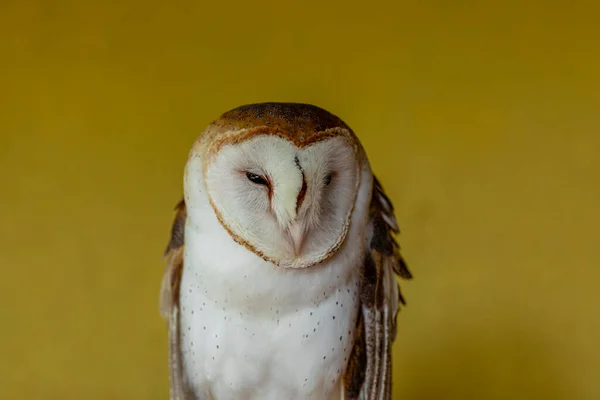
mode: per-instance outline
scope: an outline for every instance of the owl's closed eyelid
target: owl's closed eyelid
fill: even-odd
[[[239,170],[238,172],[244,175],[251,183],[259,186],[263,186],[267,189],[268,193],[269,200],[271,203],[273,193],[272,182],[269,176],[265,174],[266,175],[259,174],[246,170]]]
[[[249,180],[253,183],[260,185],[269,186],[270,184],[269,180],[263,176],[246,170],[245,174],[248,180]]]

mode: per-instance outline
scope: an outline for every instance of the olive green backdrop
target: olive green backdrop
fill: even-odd
[[[395,2],[257,1],[1,1],[0,6],[0,397],[4,399],[167,399],[166,329],[156,308],[173,207],[182,191],[182,171],[191,144],[207,123],[226,110],[247,102],[292,101],[315,103],[341,116],[352,126],[365,145],[374,168],[394,202],[402,229],[401,245],[416,279],[402,285],[409,304],[399,315],[399,336],[395,346],[394,399],[600,399],[600,46],[600,7],[592,3],[427,1]]]

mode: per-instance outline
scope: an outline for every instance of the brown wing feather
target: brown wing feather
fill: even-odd
[[[181,200],[176,207],[176,215],[172,226],[170,239],[165,253],[166,265],[161,286],[159,306],[161,316],[165,319],[168,325],[169,347],[170,400],[185,400],[193,398],[184,378],[180,347],[179,295],[181,278],[183,270],[184,252],[184,231],[187,214],[185,202]]]
[[[379,181],[374,179],[370,211],[371,232],[369,244],[362,271],[361,310],[356,330],[356,339],[351,357],[344,378],[346,395],[349,399],[372,400],[391,400],[391,346],[396,336],[396,318],[400,303],[405,304],[395,274],[407,280],[413,278],[400,252],[399,247],[392,234],[399,232],[392,203],[386,195]]]

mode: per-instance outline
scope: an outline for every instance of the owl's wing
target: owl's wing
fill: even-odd
[[[405,304],[395,274],[407,280],[413,278],[400,254],[399,247],[392,234],[398,233],[399,229],[394,214],[393,206],[378,180],[374,178],[373,189],[370,210],[370,221],[367,251],[362,271],[361,308],[356,329],[356,339],[344,379],[347,398],[363,400],[391,400],[391,346],[396,336],[396,319],[400,303]]]
[[[179,295],[181,278],[183,269],[184,249],[184,231],[187,212],[185,203],[182,199],[176,207],[176,215],[172,227],[170,240],[165,252],[166,266],[161,285],[159,303],[160,314],[164,318],[168,325],[170,388],[170,400],[187,400],[193,398],[184,377],[180,345]]]

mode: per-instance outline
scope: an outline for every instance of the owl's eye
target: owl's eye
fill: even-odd
[[[323,182],[325,186],[327,186],[331,183],[333,175],[334,174],[330,173],[326,175]]]
[[[248,179],[249,180],[254,183],[260,185],[268,186],[269,184],[267,180],[261,176],[250,172],[246,172],[246,176]]]

